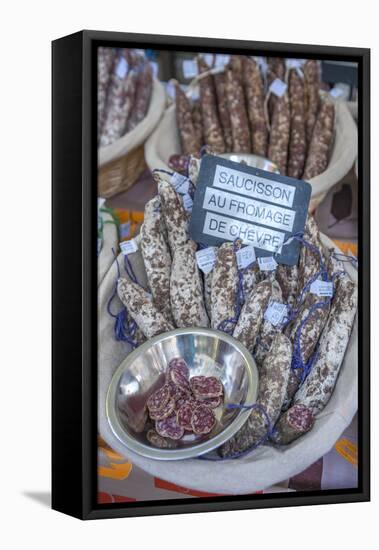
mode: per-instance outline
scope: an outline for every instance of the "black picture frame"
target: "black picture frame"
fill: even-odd
[[[105,32],[85,30],[52,42],[52,175],[53,191],[52,200],[53,222],[52,276],[53,280],[52,341],[52,508],[81,519],[89,519],[289,506],[368,501],[370,497],[370,195],[370,49],[216,39]],[[97,455],[97,321],[96,308],[97,298],[96,215],[97,211],[96,68],[96,48],[100,45],[126,45],[132,47],[227,53],[238,53],[351,61],[358,62],[358,107],[359,225],[359,373],[358,444],[359,482],[357,489],[332,490],[226,497],[102,505],[96,503]]]

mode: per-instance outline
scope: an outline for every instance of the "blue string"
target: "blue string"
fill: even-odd
[[[302,385],[312,369],[318,355],[318,344],[307,362],[303,361],[301,350],[301,336],[303,328],[312,316],[315,310],[328,307],[332,300],[333,296],[327,297],[322,301],[317,302],[311,306],[307,316],[303,319],[296,332],[295,338],[295,342],[291,365],[291,369],[293,370],[300,381],[300,385]],[[333,295],[334,293],[334,280],[346,272],[340,271],[333,274],[333,275],[330,279],[326,271],[326,280],[333,283]],[[309,287],[312,282],[318,278],[314,275],[304,288]],[[296,313],[298,313],[298,309]]]
[[[358,263],[358,259],[352,256],[346,255],[342,253],[333,252],[332,257],[333,257],[339,261],[342,262],[350,263],[355,267],[357,267]]]
[[[153,174],[157,172],[160,173],[164,173],[168,175],[173,176],[174,172],[175,171],[170,171],[163,169],[154,169],[152,172]]]
[[[126,272],[129,277],[134,283],[139,285],[138,280],[135,274],[132,266],[130,261],[128,257],[128,255],[124,255],[124,267]]]
[[[296,239],[313,252],[319,256],[320,264],[320,270],[315,273],[308,281],[304,286],[301,291],[297,297],[296,302],[294,307],[291,308],[288,304],[287,315],[281,325],[281,329],[290,322],[295,319],[299,312],[303,299],[304,293],[308,291],[313,283],[320,277],[325,281],[329,281],[327,269],[320,250],[314,245],[302,237],[303,233],[296,233],[289,240],[292,238]]]
[[[200,157],[202,157],[206,154],[209,154],[207,153],[208,145],[203,145],[200,150]]]
[[[312,368],[317,358],[318,352],[318,344],[313,353],[306,363],[303,360],[301,353],[301,347],[300,343],[302,330],[313,314],[318,309],[326,307],[331,303],[332,297],[326,297],[325,301],[319,301],[312,306],[306,317],[301,323],[296,332],[294,350],[291,364],[291,368],[296,374],[300,380],[300,385],[304,382]],[[315,254],[319,256],[320,264],[320,270],[307,281],[297,298],[294,308],[288,308],[288,316],[283,320],[282,327],[293,321],[299,313],[303,299],[304,293],[309,290],[313,282],[320,278],[324,281],[329,282],[334,282],[337,277],[344,273],[343,271],[337,272],[330,278],[320,249],[310,242],[303,238],[303,233],[295,233],[287,242],[294,238],[300,242]]]
[[[114,328],[114,333],[116,341],[126,341],[134,350],[138,345],[134,339],[137,329],[137,325],[134,320],[129,317],[126,307],[124,307],[115,315],[111,310],[111,304],[117,294],[117,282],[121,275],[119,264],[114,249],[112,248],[114,259],[116,263],[118,276],[111,296],[107,304],[107,311],[110,316],[115,319]]]
[[[312,305],[308,314],[305,319],[303,319],[296,332],[295,339],[295,343],[293,355],[292,357],[291,368],[296,374],[300,380],[300,385],[302,384],[310,372],[315,361],[317,356],[318,346],[316,346],[316,349],[306,363],[303,360],[301,350],[301,342],[300,344],[302,330],[305,325],[316,310],[322,308],[327,307],[331,301],[331,298],[327,298],[324,302],[318,302]]]
[[[326,268],[321,251],[317,246],[310,242],[305,239],[304,238],[304,233],[302,232],[298,232],[291,236],[288,240],[284,242],[282,246],[286,245],[294,239],[301,243],[315,254],[319,256],[320,263],[321,269],[322,271],[326,271]],[[274,256],[278,256],[279,254],[277,251],[274,255]]]
[[[225,408],[234,409],[257,410],[261,412],[265,418],[267,426],[266,433],[256,442],[247,449],[243,451],[235,453],[231,455],[223,457],[213,457],[204,455],[196,457],[201,460],[216,461],[232,460],[248,454],[257,448],[265,443],[269,439],[273,436],[275,430],[270,418],[265,409],[262,405],[256,403],[252,405],[228,404]]]

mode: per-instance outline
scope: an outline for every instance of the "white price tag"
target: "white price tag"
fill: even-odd
[[[274,271],[277,267],[278,265],[276,261],[273,257],[269,256],[270,257],[259,257],[258,260],[258,264],[261,271]]]
[[[294,69],[301,68],[303,65],[305,60],[301,59],[296,59],[290,58],[285,60],[285,64],[287,69]]]
[[[176,88],[174,84],[170,82],[169,81],[166,85],[166,92],[168,96],[174,100],[176,95]]]
[[[189,189],[189,179],[185,176],[175,172],[171,177],[171,184],[178,193],[183,194],[187,194]]]
[[[209,53],[207,54],[203,54],[203,57],[207,65],[211,68],[213,66],[214,58],[214,54],[209,54]]]
[[[333,282],[321,281],[323,280],[318,279],[312,283],[310,287],[310,292],[321,297],[332,297],[333,295]]]
[[[120,225],[119,230],[120,238],[122,239],[128,237],[130,233],[131,226],[131,222],[129,220],[128,222],[121,224]]]
[[[287,316],[287,305],[282,303],[273,301],[268,306],[263,317],[275,327],[282,323],[284,318]]]
[[[199,101],[200,97],[200,88],[197,84],[196,86],[187,88],[186,93],[187,97],[191,99],[193,101]]]
[[[152,60],[151,65],[153,78],[158,78],[159,67],[157,62],[153,61]]]
[[[183,205],[186,211],[191,212],[192,212],[193,205],[193,201],[190,195],[188,194],[184,194],[183,197]]]
[[[226,54],[217,54],[216,57],[215,63],[215,67],[222,68],[223,68],[229,63],[230,59],[230,55]]]
[[[120,242],[120,248],[123,254],[126,255],[136,252],[138,250],[138,246],[135,239],[131,239],[126,241]]]
[[[188,79],[196,77],[198,73],[198,68],[196,60],[193,60],[185,59],[182,64],[183,74],[186,79]]]
[[[99,197],[98,198],[98,209],[100,210],[101,208],[104,204],[106,200],[105,198]]]
[[[249,245],[243,248],[242,248],[236,252],[236,256],[238,269],[243,269],[247,267],[253,263],[256,259],[255,251],[253,245]]]
[[[331,90],[330,91],[330,96],[334,98],[335,99],[337,99],[344,95],[344,93],[342,89],[335,87]]]
[[[117,66],[116,71],[117,76],[121,79],[125,78],[126,75],[128,70],[128,64],[125,58],[123,57],[121,57],[118,62]]]
[[[270,91],[278,97],[282,97],[285,93],[287,89],[287,84],[281,80],[277,78],[271,83],[271,84],[269,88]]]
[[[206,274],[212,271],[214,267],[216,260],[216,253],[214,247],[209,247],[204,249],[198,250],[196,253],[196,258],[198,267]]]

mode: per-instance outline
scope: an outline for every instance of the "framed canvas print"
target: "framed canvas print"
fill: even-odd
[[[367,49],[85,31],[53,41],[53,508],[83,519],[363,501],[369,500],[369,348],[370,67]]]

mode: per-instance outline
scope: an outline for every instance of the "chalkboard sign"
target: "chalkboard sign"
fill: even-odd
[[[217,245],[240,238],[245,245],[253,245],[257,257],[274,256],[277,262],[289,265],[297,264],[300,244],[290,236],[303,232],[311,194],[311,185],[307,182],[254,168],[216,156],[205,155],[202,159],[194,200],[190,225],[190,235],[196,242],[209,245]]]

